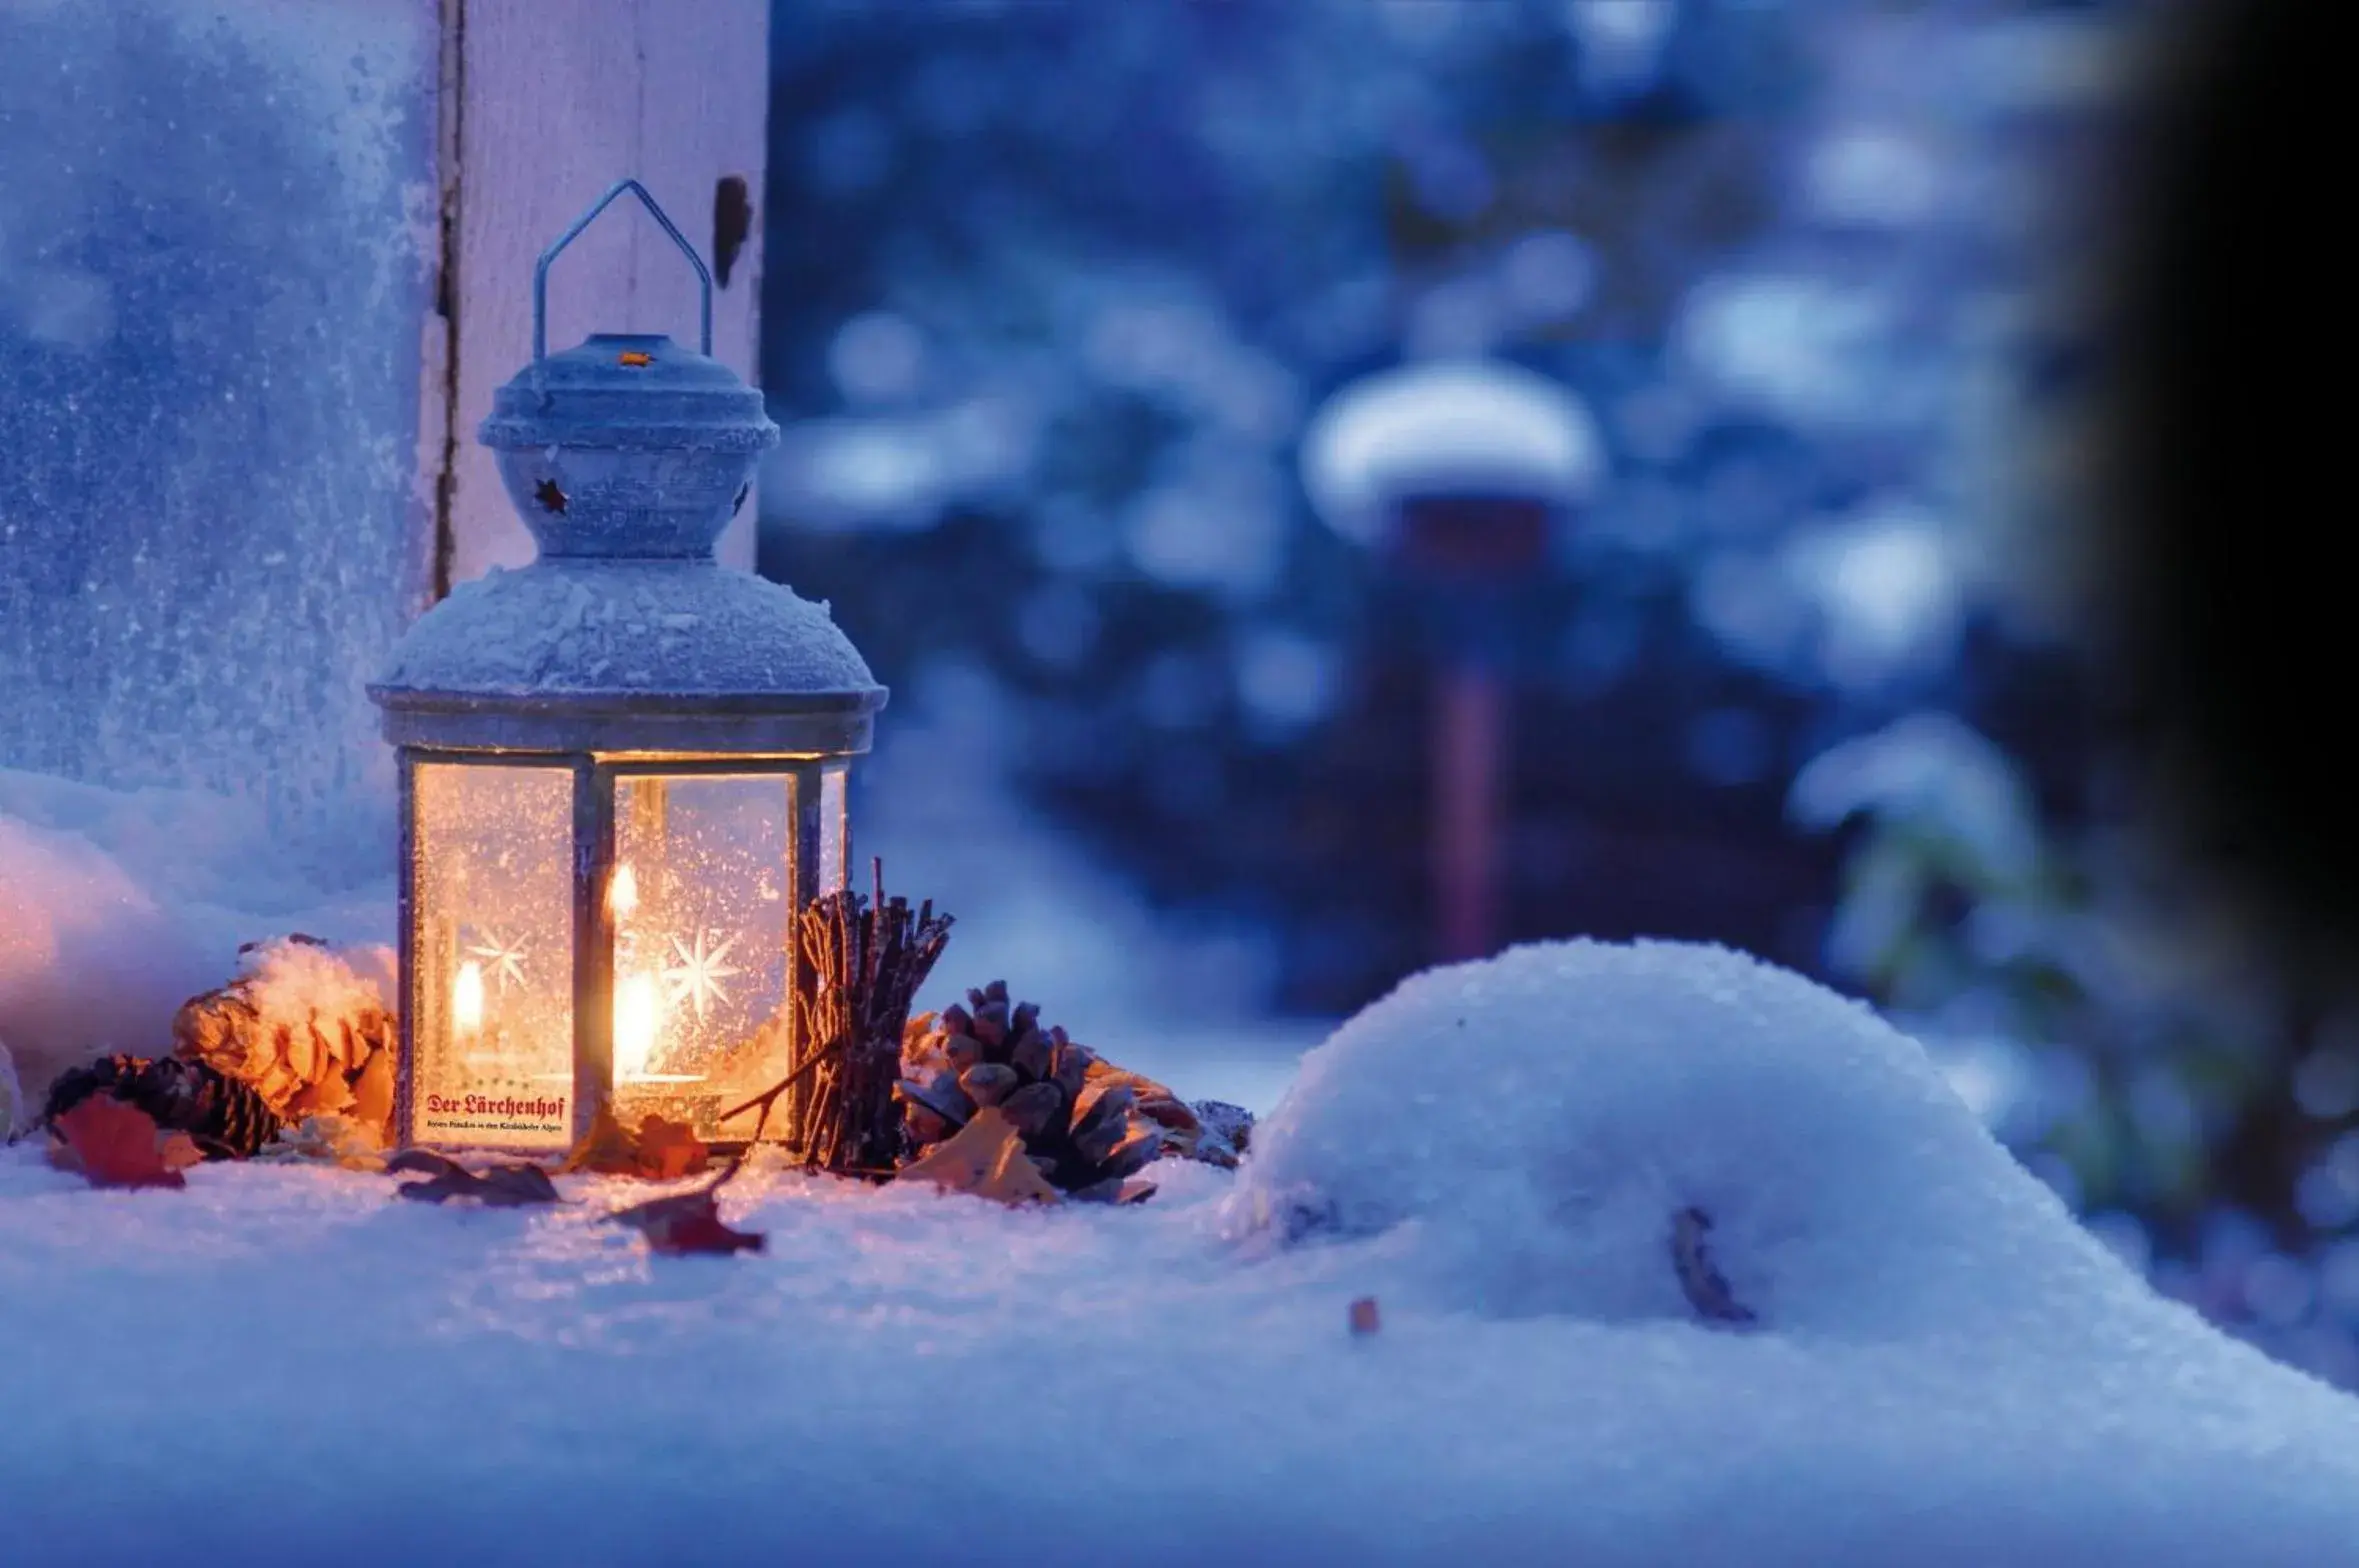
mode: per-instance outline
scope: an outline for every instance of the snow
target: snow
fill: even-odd
[[[1604,1564],[2294,1564],[2335,1560],[2359,1524],[2359,1404],[2224,1338],[2150,1293],[1981,1132],[1913,1044],[1861,1009],[1784,972],[1712,948],[1546,944],[1414,978],[1314,1051],[1241,1176],[1166,1161],[1144,1208],[1007,1211],[974,1199],[753,1171],[724,1197],[729,1222],[769,1232],[767,1251],[728,1259],[656,1260],[600,1213],[645,1191],[608,1178],[564,1178],[567,1206],[537,1211],[440,1210],[393,1201],[385,1178],[315,1167],[202,1166],[183,1192],[97,1193],[20,1148],[0,1157],[0,1316],[27,1352],[0,1358],[9,1539],[46,1559],[404,1562],[497,1554],[506,1563],[714,1560],[750,1552],[917,1563],[1544,1560]],[[1746,1332],[1707,1329],[1684,1310],[1663,1240],[1666,1204],[1709,1206],[1719,1263],[1762,1320]],[[1250,1221],[1257,1198],[1318,1192],[1339,1222],[1290,1244]],[[1347,1304],[1376,1294],[1381,1331],[1349,1335]]]
[[[558,693],[628,690],[681,694],[850,691],[874,687],[867,665],[829,615],[828,606],[802,599],[781,585],[709,561],[545,560],[516,571],[493,567],[484,577],[459,585],[401,639],[380,682],[399,690]]]
[[[345,860],[331,865],[291,848],[259,801],[190,790],[115,791],[0,768],[0,1037],[14,1050],[22,1078],[37,1089],[63,1064],[113,1048],[153,1055],[169,1049],[169,1021],[181,1000],[233,977],[240,943],[296,929],[341,943],[383,944],[393,937],[392,817],[387,803],[381,836],[360,835],[345,846]]]
[[[1582,499],[1597,480],[1604,461],[1602,439],[1584,405],[1569,391],[1545,377],[1506,362],[1477,359],[1439,359],[1406,366],[1352,383],[1320,409],[1303,437],[1302,474],[1315,509],[1337,531],[1365,543],[1375,543],[1385,525],[1387,505],[1403,495],[1459,489],[1487,494],[1509,489],[1563,502]]]

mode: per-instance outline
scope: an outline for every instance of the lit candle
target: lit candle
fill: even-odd
[[[482,1026],[484,1003],[483,977],[479,963],[471,960],[461,964],[454,980],[452,999],[452,1016],[455,1033],[460,1044],[471,1047],[477,1042]]]
[[[609,913],[619,921],[635,911],[638,901],[636,878],[631,866],[627,862],[617,866],[612,873],[608,894]]]
[[[614,1005],[613,1031],[616,1079],[647,1081],[647,1068],[661,1026],[662,998],[656,976],[641,974],[624,978],[617,984]]]

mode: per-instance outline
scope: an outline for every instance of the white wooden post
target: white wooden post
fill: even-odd
[[[532,558],[532,543],[501,489],[491,455],[472,438],[496,391],[530,356],[530,277],[537,254],[618,177],[637,176],[705,255],[715,274],[714,355],[750,381],[757,380],[760,225],[767,115],[769,10],[768,0],[443,0],[445,51],[442,177],[446,264],[455,269],[455,317],[437,365],[450,413],[440,486],[444,586]],[[570,347],[595,330],[654,330],[693,342],[695,280],[645,213],[628,204],[616,208],[571,246],[549,277],[550,349]],[[725,269],[714,251],[718,192],[732,177],[754,205],[751,228]],[[750,500],[721,542],[723,560],[751,568],[758,504]]]

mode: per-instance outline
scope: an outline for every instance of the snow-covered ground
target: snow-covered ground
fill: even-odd
[[[2359,1534],[2359,1403],[2268,1361],[2150,1293],[1987,1136],[1915,1043],[1807,981],[1713,949],[1559,944],[1416,978],[1312,1053],[1240,1175],[1166,1162],[1144,1208],[1010,1211],[970,1198],[751,1173],[723,1204],[731,1223],[769,1232],[765,1253],[661,1260],[599,1214],[646,1188],[569,1177],[565,1208],[495,1213],[398,1203],[384,1177],[310,1168],[203,1166],[184,1192],[95,1192],[20,1147],[0,1159],[0,1560],[679,1563],[765,1553],[786,1561],[1187,1563],[2306,1564],[2346,1561]],[[1669,1242],[1673,1212],[1706,1210],[1713,1266],[1756,1323],[1708,1327],[1687,1304]],[[1380,1331],[1348,1333],[1349,1302],[1378,1297]]]

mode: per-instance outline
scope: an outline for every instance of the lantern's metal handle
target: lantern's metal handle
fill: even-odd
[[[611,187],[537,258],[533,284],[533,357],[536,362],[546,357],[546,282],[549,269],[557,256],[620,196],[627,191],[635,196],[688,260],[697,275],[700,289],[700,352],[709,357],[712,351],[712,281],[707,265],[638,180],[625,178]]]

